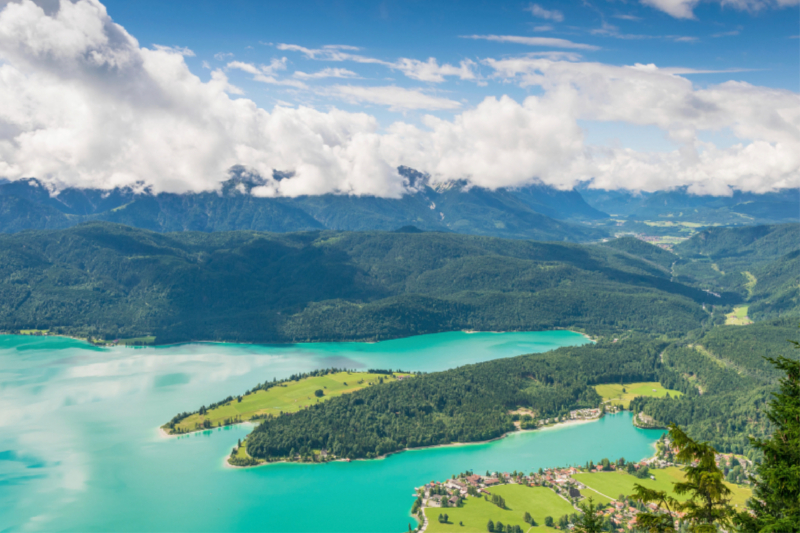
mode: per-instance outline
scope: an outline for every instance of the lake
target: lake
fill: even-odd
[[[380,460],[315,465],[277,464],[249,469],[228,469],[223,463],[232,446],[252,429],[244,424],[175,438],[161,438],[156,428],[176,414],[244,391],[265,380],[332,366],[352,369],[385,368],[429,371],[587,342],[586,337],[567,331],[547,332],[485,333],[454,332],[372,343],[332,343],[281,345],[191,344],[152,348],[98,348],[76,340],[52,337],[0,336],[0,531],[164,531],[399,532],[414,524],[409,514],[414,486],[467,470],[529,470],[609,458],[640,459],[652,453],[652,445],[662,432],[633,428],[629,413],[608,416],[597,422],[516,434],[492,443],[409,451]]]

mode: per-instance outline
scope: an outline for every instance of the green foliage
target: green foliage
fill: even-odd
[[[578,407],[595,407],[602,401],[592,386],[597,382],[637,381],[654,379],[657,373],[658,355],[664,345],[644,338],[634,338],[616,343],[605,342],[573,348],[562,348],[551,352],[491,361],[368,388],[318,404],[294,414],[265,420],[248,438],[248,454],[263,459],[286,457],[291,448],[306,446],[315,449],[326,448],[339,457],[355,458],[379,456],[402,449],[458,442],[472,442],[492,439],[515,429],[509,410],[525,407],[533,410],[543,417],[553,417]]]
[[[603,245],[647,260],[669,271],[673,263],[680,258],[676,255],[669,251],[639,239],[632,237],[623,237],[603,243]]]
[[[765,413],[765,409],[781,375],[763,357],[778,357],[784,352],[787,339],[798,337],[798,329],[785,320],[752,324],[744,327],[728,326],[713,328],[705,332],[691,335],[686,339],[672,344],[663,351],[659,379],[663,386],[685,393],[679,398],[637,398],[629,404],[632,411],[645,413],[664,425],[674,423],[684,428],[693,438],[709,442],[721,452],[744,454],[753,459],[761,454],[751,443],[748,436],[764,437],[772,432],[771,424]]]
[[[775,368],[786,373],[780,381],[780,389],[769,404],[767,415],[776,430],[769,438],[754,440],[754,446],[763,452],[763,462],[758,466],[753,498],[749,502],[750,512],[741,513],[736,517],[736,521],[743,531],[757,533],[795,533],[800,531],[800,362],[783,357],[769,359]],[[794,342],[796,348],[800,348],[800,344]]]
[[[707,316],[700,306],[716,298],[688,285],[671,282],[668,273],[653,263],[607,247],[521,241],[440,233],[343,233],[319,231],[278,235],[251,232],[162,234],[106,223],[92,223],[64,230],[26,232],[0,236],[0,330],[48,329],[53,333],[108,340],[154,336],[159,344],[201,339],[252,342],[284,342],[312,340],[371,340],[462,329],[507,331],[575,328],[598,334],[629,330],[680,334],[698,327]]]
[[[582,512],[582,513],[575,523],[573,531],[577,533],[600,533],[605,530],[603,522],[603,517],[597,513],[597,509],[591,497],[588,500],[588,505],[582,502],[579,506]]]
[[[715,460],[716,450],[706,443],[697,443],[677,426],[672,424],[669,432],[672,442],[679,450],[676,456],[676,461],[687,464],[684,468],[686,481],[675,483],[673,491],[678,495],[685,495],[689,498],[682,502],[669,495],[666,491],[658,491],[635,484],[634,497],[643,502],[655,502],[668,511],[682,513],[681,521],[688,522],[690,533],[717,533],[719,527],[730,526],[733,509],[729,504],[731,491],[724,483],[723,473],[717,466]],[[647,531],[654,533],[670,533],[675,531],[673,518],[663,513],[640,513],[637,517],[637,525]]]

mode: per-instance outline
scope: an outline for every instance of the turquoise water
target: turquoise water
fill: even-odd
[[[159,348],[96,348],[71,339],[0,336],[0,531],[165,531],[398,532],[408,527],[413,487],[466,470],[528,470],[622,456],[633,460],[649,455],[660,432],[634,429],[627,413],[581,425],[515,435],[491,443],[405,452],[382,460],[318,465],[279,464],[251,469],[226,469],[223,461],[237,439],[245,436],[251,428],[238,426],[175,438],[160,438],[156,427],[178,412],[240,392],[263,380],[321,367],[386,368],[433,371],[481,361],[584,343],[586,338],[568,331],[519,333],[442,333],[371,344],[339,343],[264,346],[217,344],[191,344]]]

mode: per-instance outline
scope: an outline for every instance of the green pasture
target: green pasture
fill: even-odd
[[[595,491],[609,498],[616,499],[621,495],[628,496],[633,493],[634,485],[638,483],[645,487],[661,491],[667,491],[680,501],[687,500],[687,495],[677,495],[672,492],[673,484],[684,480],[684,473],[679,467],[669,467],[668,468],[651,470],[651,474],[655,479],[640,479],[623,471],[574,474],[572,477]],[[747,499],[751,496],[751,489],[742,486],[731,484],[726,482],[726,486],[732,490],[731,504],[743,508]]]
[[[505,525],[518,525],[526,532],[531,526],[523,521],[524,512],[529,512],[539,526],[531,531],[555,531],[544,526],[545,516],[551,516],[556,522],[562,515],[576,513],[575,509],[565,500],[547,488],[511,484],[497,486],[489,489],[492,494],[498,494],[505,499],[507,509],[501,509],[497,506],[480,498],[471,497],[466,499],[463,506],[458,508],[428,508],[424,510],[428,519],[427,532],[487,532],[487,521],[501,522]],[[448,524],[438,522],[438,514],[448,514]],[[464,525],[460,526],[461,521]]]
[[[726,315],[726,325],[735,325],[740,326],[752,324],[752,320],[748,316],[749,306],[736,306],[732,312]]]
[[[296,382],[289,382],[273,387],[266,391],[262,390],[243,396],[240,403],[237,398],[212,410],[207,411],[205,415],[193,414],[176,425],[177,430],[194,431],[197,424],[202,424],[204,420],[209,420],[213,426],[223,423],[225,419],[240,417],[242,421],[248,420],[254,415],[267,415],[278,416],[281,412],[292,413],[313,404],[378,383],[381,378],[386,382],[397,381],[394,377],[379,374],[352,372],[341,372],[322,376],[306,378]],[[315,396],[315,390],[322,390],[324,394],[321,398]]]
[[[638,396],[659,397],[665,397],[668,392],[671,397],[681,396],[682,392],[664,388],[659,382],[637,382],[636,383],[620,384],[610,384],[596,385],[595,388],[598,394],[602,397],[604,402],[609,402],[616,405],[621,405],[627,409],[631,400]]]
[[[581,490],[581,495],[587,499],[591,498],[595,504],[607,504],[612,503],[613,499],[602,494],[590,488],[586,488]]]

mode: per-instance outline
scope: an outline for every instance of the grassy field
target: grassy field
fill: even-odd
[[[27,329],[25,330],[20,330],[20,334],[23,335],[45,335],[50,331],[47,329],[42,330],[32,329]]]
[[[539,526],[531,531],[556,531],[543,525],[545,517],[550,515],[556,522],[561,516],[577,512],[571,505],[548,488],[509,484],[492,488],[489,492],[502,496],[506,502],[507,509],[502,509],[491,503],[479,498],[467,498],[461,508],[426,508],[425,511],[429,524],[426,531],[431,533],[444,532],[487,532],[487,521],[501,522],[505,525],[518,525],[526,532],[531,526],[523,521],[524,512],[529,512]],[[438,523],[438,515],[448,513],[448,523]],[[462,522],[463,526],[458,525]]]
[[[586,498],[592,498],[594,503],[599,504],[608,504],[614,501],[610,498],[605,496],[594,490],[590,488],[580,490],[582,496]]]
[[[377,383],[382,377],[386,383],[397,379],[380,374],[340,372],[323,376],[311,377],[295,382],[289,382],[272,388],[267,391],[260,390],[252,394],[243,396],[241,403],[235,398],[230,402],[207,412],[202,416],[196,413],[181,421],[176,428],[185,432],[194,431],[197,423],[202,425],[204,420],[209,420],[214,427],[226,420],[239,417],[244,421],[249,420],[254,415],[269,415],[278,416],[281,412],[293,413],[309,405],[324,401],[329,398],[358,390]],[[315,396],[315,390],[322,390],[324,394],[321,398]]]
[[[622,472],[605,472],[574,474],[572,477],[595,491],[608,497],[615,499],[622,495],[630,495],[636,483],[651,489],[663,491],[672,491],[673,483],[684,480],[683,471],[677,467],[670,467],[665,469],[652,470],[651,473],[656,479],[639,479],[632,475]],[[739,508],[743,508],[747,499],[751,494],[751,489],[742,486],[726,483],[729,488],[733,491],[731,503]],[[687,496],[672,495],[682,502]]]
[[[665,397],[668,392],[672,398],[683,395],[680,391],[665,389],[659,382],[638,382],[621,385],[622,384],[612,384],[596,385],[595,388],[598,394],[602,397],[604,402],[609,402],[616,405],[621,405],[627,409],[632,399],[638,396],[661,397]]]
[[[748,316],[749,306],[736,306],[732,312],[726,315],[726,325],[735,325],[742,326],[752,324],[752,320]]]

